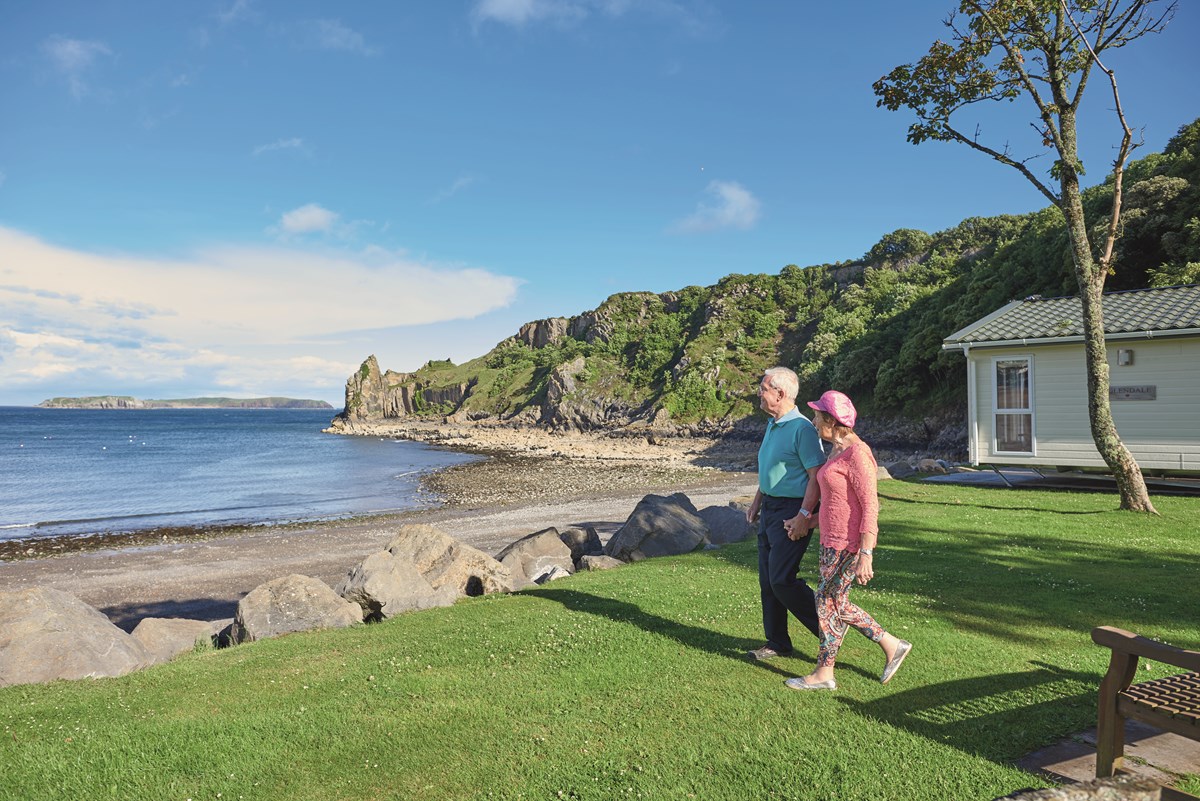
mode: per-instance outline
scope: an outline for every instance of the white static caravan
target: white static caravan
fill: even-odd
[[[967,360],[969,457],[971,464],[1042,467],[1107,469],[1092,440],[1088,416],[1081,302],[1078,297],[1044,298],[1036,296],[1009,304],[944,339],[943,350],[962,350]],[[1200,473],[1200,284],[1108,293],[1102,298],[1110,377],[1110,402],[1118,433],[1143,470],[1149,474]]]

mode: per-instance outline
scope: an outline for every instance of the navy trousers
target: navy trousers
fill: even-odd
[[[814,592],[798,574],[800,562],[815,533],[793,542],[783,528],[783,521],[795,517],[802,505],[802,498],[779,498],[763,495],[760,507],[760,524],[758,538],[760,584],[764,629],[767,645],[782,654],[792,651],[793,645],[788,632],[788,614],[789,610],[819,641],[821,637]]]

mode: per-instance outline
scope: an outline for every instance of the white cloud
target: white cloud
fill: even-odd
[[[730,228],[745,230],[751,228],[759,218],[761,205],[751,192],[736,182],[713,181],[706,187],[706,192],[716,200],[710,203],[701,203],[693,214],[675,223],[669,230],[675,233],[698,233]]]
[[[309,152],[304,143],[303,138],[293,137],[294,138],[281,139],[269,144],[257,146],[253,151],[253,156],[258,156],[266,152],[281,150],[298,150],[306,154]]]
[[[283,214],[280,221],[280,229],[287,234],[311,233],[320,231],[329,232],[338,221],[339,215],[314,203],[310,203]]]
[[[298,23],[295,28],[300,37],[303,46],[326,50],[342,51],[371,56],[378,54],[378,49],[367,44],[362,34],[333,19],[315,19]]]
[[[50,37],[43,42],[42,49],[56,70],[65,77],[70,88],[72,95],[78,99],[89,93],[89,85],[85,79],[100,56],[112,56],[112,50],[103,42],[78,40],[56,35]]]
[[[321,387],[323,398],[337,397],[347,376],[377,345],[366,332],[466,319],[509,305],[515,297],[519,280],[478,269],[421,262],[378,248],[357,252],[315,252],[283,247],[220,247],[181,260],[98,254],[57,247],[17,231],[0,227],[0,387],[6,393],[44,391],[46,395],[106,393],[129,387],[147,388],[164,385],[232,389],[241,394],[281,394],[289,386]],[[436,342],[424,345],[436,353]]]

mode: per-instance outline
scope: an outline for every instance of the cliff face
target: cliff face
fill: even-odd
[[[391,371],[381,372],[375,355],[371,355],[347,381],[345,392],[345,408],[331,423],[333,430],[353,432],[359,423],[397,420],[431,410],[450,413],[458,408],[474,386],[474,380],[450,386],[430,387],[427,382],[423,384],[416,374]]]

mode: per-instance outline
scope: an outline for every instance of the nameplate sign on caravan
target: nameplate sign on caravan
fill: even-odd
[[[1110,386],[1109,391],[1109,396],[1110,400],[1156,400],[1156,393],[1157,387],[1153,385],[1127,386]]]

